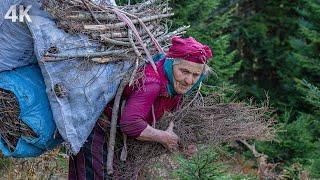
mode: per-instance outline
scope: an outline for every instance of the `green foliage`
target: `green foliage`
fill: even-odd
[[[268,155],[271,161],[283,163],[285,167],[289,167],[295,163],[300,163],[305,168],[309,168],[313,176],[320,177],[316,176],[319,169],[315,168],[319,154],[319,112],[320,60],[320,26],[319,22],[320,18],[320,2],[316,0],[281,0],[277,1],[247,1],[239,4],[239,9],[235,15],[234,20],[238,22],[232,31],[232,42],[233,48],[240,52],[238,58],[243,59],[242,65],[234,79],[240,88],[242,97],[249,97],[254,96],[256,100],[263,100],[265,89],[270,96],[271,105],[276,108],[278,124],[282,130],[278,132],[277,141],[268,143],[258,143],[258,149]]]
[[[238,74],[238,78],[234,79],[242,86],[242,94],[244,97],[253,96],[259,99],[264,99],[264,90],[268,91],[271,98],[271,100],[276,97],[278,101],[271,102],[277,106],[285,104],[291,106],[291,105],[296,106],[298,101],[294,98],[287,98],[288,96],[295,97],[294,82],[292,79],[296,71],[296,65],[288,58],[292,48],[289,45],[290,36],[292,36],[297,28],[296,17],[296,13],[290,8],[299,4],[299,2],[297,1],[288,2],[284,0],[279,1],[259,1],[251,2],[253,7],[249,8],[246,7],[247,2],[240,4],[240,9],[235,20],[242,20],[240,24],[234,29],[232,38],[236,49],[241,52],[239,59],[240,58],[245,59]],[[246,11],[252,11],[251,15],[245,15],[250,13]],[[290,18],[287,14],[291,14]]]
[[[185,159],[183,156],[178,157],[178,160],[181,165],[181,168],[177,170],[174,174],[178,177],[182,179],[210,179],[218,177],[224,174],[220,172],[221,166],[221,164],[217,163],[217,158],[218,158],[217,154],[213,151],[205,151],[204,149],[200,149],[200,152],[194,157],[190,160]]]
[[[311,116],[306,114],[301,114],[295,122],[286,125],[285,130],[278,133],[279,142],[262,143],[258,143],[258,150],[263,152],[269,155],[271,161],[276,162],[284,162],[288,164],[295,162],[308,163],[308,158],[312,157],[317,150],[316,142],[318,141],[311,129],[316,130],[320,125],[318,121]]]
[[[311,164],[308,168],[311,176],[314,177],[320,177],[320,161],[319,154],[318,156],[313,158],[312,160],[311,158]],[[320,148],[320,147],[318,147],[318,151]]]
[[[226,180],[233,179],[235,180],[254,179],[256,178],[242,175],[233,175],[226,172],[225,171],[226,168],[219,162],[218,161],[219,155],[214,149],[203,146],[201,146],[197,154],[189,160],[184,158],[183,156],[178,156],[178,160],[180,165],[180,167],[172,173],[172,177],[184,180],[195,180],[199,179],[204,180],[216,180],[214,179],[221,180]]]
[[[320,115],[320,90],[315,86],[311,84],[305,80],[296,80],[297,82],[297,87],[300,92],[301,92],[303,100],[310,105],[312,106],[310,107],[316,115]]]
[[[295,163],[288,167],[285,167],[283,171],[282,179],[288,180],[292,180],[292,179],[296,180],[300,179],[299,176],[302,173],[303,169],[301,164],[297,163]]]
[[[280,141],[279,143],[274,142],[272,143],[266,143],[260,144],[259,148],[270,156],[271,160],[277,162],[285,162],[285,171],[288,175],[296,177],[298,172],[293,168],[289,165],[297,163],[301,164],[305,167],[300,169],[308,169],[312,177],[320,177],[320,165],[320,138],[320,124],[319,107],[320,94],[318,88],[304,80],[303,81],[297,80],[298,89],[301,93],[301,99],[305,101],[309,106],[310,110],[304,112],[310,112],[308,113],[300,113],[297,117],[296,121],[288,124],[284,124],[286,131],[278,133]]]

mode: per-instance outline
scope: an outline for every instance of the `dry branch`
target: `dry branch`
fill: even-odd
[[[126,23],[122,22],[114,24],[96,25],[84,25],[84,29],[87,30],[97,31],[101,31],[115,29],[123,27],[127,26],[126,25]],[[175,15],[172,13],[168,14],[156,15],[154,16],[141,18],[141,21],[145,23],[148,22],[160,19],[169,17]],[[133,22],[131,23],[135,24],[139,23],[139,20],[137,19],[135,19],[131,21]]]
[[[114,104],[112,110],[111,124],[110,131],[108,148],[107,161],[107,172],[109,175],[113,174],[113,160],[115,143],[116,135],[116,127],[118,118],[118,114],[120,105],[121,96],[125,87],[128,83],[129,79],[132,75],[133,74],[129,73],[121,82],[119,86],[115,97]]]
[[[121,46],[130,46],[131,44],[132,43],[117,40],[111,39],[105,36],[101,35],[100,36],[100,41],[106,43],[108,43]]]

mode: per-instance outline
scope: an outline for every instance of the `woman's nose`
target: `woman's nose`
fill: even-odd
[[[185,79],[186,84],[191,85],[193,84],[193,79],[192,75],[187,75]]]

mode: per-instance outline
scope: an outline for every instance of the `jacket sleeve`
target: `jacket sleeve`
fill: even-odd
[[[149,82],[144,85],[144,87],[139,89],[139,90],[134,91],[128,98],[120,120],[120,127],[123,133],[124,133],[130,137],[135,137],[133,138],[139,137],[141,133],[147,126],[148,125],[147,120],[148,115],[155,100],[159,94],[160,90],[160,84],[153,82]]]

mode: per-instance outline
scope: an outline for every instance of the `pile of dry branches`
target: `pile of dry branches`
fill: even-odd
[[[24,122],[19,119],[20,111],[19,104],[17,99],[15,95],[10,91],[5,90],[0,88],[0,134],[1,140],[3,140],[12,153],[15,149],[19,139],[22,136],[35,138],[37,136]]]
[[[46,0],[44,7],[55,19],[58,26],[69,33],[84,34],[93,40],[97,41],[108,48],[107,50],[79,56],[89,57],[93,62],[104,63],[122,60],[142,60],[146,59],[152,61],[150,56],[163,51],[161,47],[168,47],[171,36],[183,34],[188,27],[184,26],[172,32],[169,32],[168,22],[168,18],[173,16],[168,5],[167,1],[159,0],[150,0],[140,4],[121,6],[105,6],[97,5],[88,0]],[[46,53],[46,60],[54,60],[64,57],[57,51]]]
[[[195,144],[203,144],[215,146],[224,142],[228,142],[242,139],[247,140],[251,139],[270,140],[274,138],[275,130],[271,127],[274,121],[268,116],[269,110],[267,106],[260,107],[250,106],[243,103],[232,103],[226,104],[218,102],[216,96],[201,97],[201,95],[197,93],[197,97],[191,100],[186,100],[182,109],[174,113],[166,114],[156,126],[157,129],[165,130],[168,126],[171,120],[175,123],[174,132],[180,137],[180,150],[183,151],[188,145]],[[116,159],[114,169],[121,174],[121,178],[125,179],[129,179],[144,166],[148,164],[154,159],[159,156],[170,152],[164,148],[161,144],[150,142],[143,142],[132,139],[127,139],[127,146],[128,156],[125,162],[119,161],[121,150],[121,135],[117,135]]]

